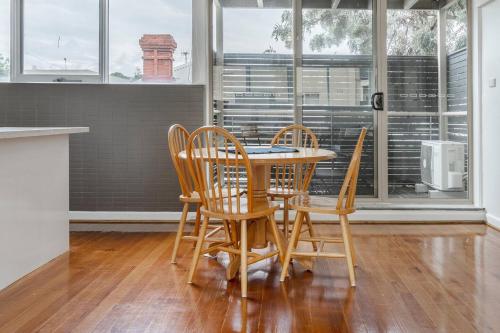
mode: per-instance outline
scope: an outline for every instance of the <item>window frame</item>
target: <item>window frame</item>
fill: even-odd
[[[24,0],[11,0],[11,49],[10,53],[11,65],[11,82],[18,83],[37,83],[41,82],[66,83],[107,83],[108,79],[108,42],[109,0],[99,0],[99,60],[99,72],[94,75],[76,75],[54,74],[28,74],[23,72],[24,54]]]
[[[92,75],[42,74],[35,74],[23,73],[24,53],[24,13],[23,9],[25,0],[10,0],[10,80],[7,82],[16,83],[64,83],[83,84],[90,83],[113,84],[109,80],[110,75],[109,56],[109,4],[110,0],[99,0],[99,54],[98,65],[99,73]],[[192,77],[191,82],[186,83],[166,82],[136,83],[137,82],[125,83],[115,83],[126,85],[160,84],[173,86],[180,85],[193,85],[206,84],[207,79],[201,74],[200,70],[205,64],[195,60],[194,54],[205,53],[205,43],[208,36],[199,36],[195,38],[195,32],[201,29],[204,31],[205,27],[202,22],[198,22],[192,18],[191,29],[191,55]],[[201,10],[206,9],[197,1],[192,1],[192,17],[199,16]]]

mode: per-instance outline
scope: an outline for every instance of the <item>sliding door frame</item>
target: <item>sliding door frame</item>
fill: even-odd
[[[379,175],[379,200],[383,205],[402,207],[427,206],[452,208],[457,207],[469,207],[474,205],[473,148],[473,112],[472,107],[473,103],[472,88],[472,14],[472,0],[466,0],[467,16],[467,115],[467,167],[467,198],[463,199],[402,198],[390,197],[388,193],[389,187],[388,175],[389,171],[388,158],[388,143],[389,131],[388,127],[389,117],[392,113],[388,106],[388,87],[387,76],[388,65],[387,39],[387,0],[375,0],[377,4],[377,40],[378,68],[376,72],[379,77],[378,82],[380,91],[384,93],[384,111],[379,112],[379,147],[380,157],[378,163],[380,168]],[[447,89],[446,80],[446,62],[443,69],[443,48],[446,44],[443,34],[447,31],[443,26],[446,22],[442,16],[449,7],[459,0],[449,0],[439,11],[438,61],[439,67],[439,95],[446,94]],[[444,125],[448,122],[448,115],[443,112],[443,102],[440,100],[438,113],[439,125],[439,134],[440,140],[446,140]],[[436,115],[435,113],[417,112],[406,112],[402,115],[417,116]],[[444,49],[444,56],[446,59],[446,49]]]
[[[376,153],[377,177],[377,196],[376,198],[378,202],[386,202],[388,198],[388,127],[387,123],[388,119],[387,115],[388,111],[388,100],[387,96],[388,92],[387,73],[387,49],[386,45],[387,25],[387,0],[372,0],[375,2],[373,10],[374,30],[373,47],[376,84],[378,91],[384,93],[384,106],[382,111],[375,111],[376,123],[375,134],[377,138],[376,142],[377,146],[375,149]]]
[[[302,0],[292,0],[293,22],[293,32],[294,86],[294,122],[301,125],[303,121],[302,96],[302,73],[303,51],[303,15]],[[386,57],[382,56],[385,52],[385,37],[381,39],[383,43],[378,43],[379,39],[378,37],[386,25],[381,26],[377,14],[380,11],[379,6],[384,6],[385,1],[372,0],[372,69],[373,71],[372,92],[386,92],[385,88],[387,83],[386,76],[377,74],[386,68]],[[382,199],[384,186],[380,183],[383,178],[383,162],[380,156],[385,156],[380,151],[380,144],[383,131],[379,129],[380,124],[383,124],[383,111],[377,111],[372,109],[373,119],[374,151],[374,159],[373,163],[374,171],[374,181],[373,197],[360,197],[361,201],[372,202],[380,202]],[[386,110],[386,104],[383,109]]]
[[[456,207],[467,208],[471,207],[474,202],[473,152],[472,95],[472,4],[472,0],[467,0],[467,67],[467,83],[468,87],[467,92],[468,170],[468,199],[397,198],[389,197],[388,162],[388,123],[390,112],[388,105],[388,77],[387,32],[387,0],[372,0],[373,40],[373,56],[374,90],[384,94],[384,111],[373,111],[374,132],[374,197],[360,197],[358,201],[362,207],[385,207],[411,208],[415,207],[452,208]],[[294,122],[301,124],[303,116],[302,103],[302,65],[303,53],[302,0],[291,0],[293,17],[293,62],[294,72],[293,83],[294,97],[293,108]],[[217,30],[217,49],[212,56],[213,46],[209,47],[210,53],[209,57],[211,66],[224,66],[219,49],[223,44],[222,38],[223,11],[220,7],[215,13],[209,12],[210,16],[208,21],[210,25],[208,29],[211,36],[210,41],[214,40],[212,33]],[[210,84],[207,93],[212,97],[215,89],[222,89],[213,83],[214,75],[223,75],[217,70],[211,70]],[[208,123],[213,124],[214,104],[209,102],[207,107]],[[218,0],[208,0],[212,9],[212,5],[221,6]],[[456,1],[450,0],[446,8]],[[444,82],[439,82],[442,90]],[[440,118],[444,118],[439,111]]]
[[[294,74],[293,79],[294,101],[293,105],[294,111],[294,122],[297,124],[302,124],[303,122],[302,93],[302,78],[303,44],[302,11],[302,0],[292,0],[293,26],[292,32],[293,40],[293,68]]]

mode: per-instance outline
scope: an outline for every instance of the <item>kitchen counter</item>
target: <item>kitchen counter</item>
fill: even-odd
[[[0,290],[39,267],[69,250],[69,135],[89,132],[89,127],[69,127],[65,128],[53,127],[48,128],[0,127]]]
[[[0,127],[0,139],[8,139],[24,137],[42,136],[55,135],[72,134],[89,132],[89,127]]]

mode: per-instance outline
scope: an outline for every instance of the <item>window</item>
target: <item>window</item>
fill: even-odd
[[[99,75],[99,0],[84,0],[76,1],[54,0],[23,0],[23,56],[22,73],[27,74],[73,75]]]
[[[191,61],[192,5],[190,1],[182,0],[172,0],[168,1],[154,0],[143,2],[132,0],[110,0],[109,18],[109,81],[113,83],[168,82],[173,83],[191,83]]]
[[[10,60],[9,62],[10,54],[10,0],[0,0],[0,82],[9,81],[10,75]]]
[[[83,0],[77,1],[55,0],[0,0],[0,81],[8,81],[11,76],[14,82],[98,82],[125,83],[167,83],[188,84],[192,82],[192,1],[184,0],[152,0],[140,2],[133,0]],[[11,15],[14,23],[13,31],[9,31]],[[10,52],[11,38],[14,49]],[[11,53],[17,55],[10,59]],[[12,3],[14,10],[9,9]]]

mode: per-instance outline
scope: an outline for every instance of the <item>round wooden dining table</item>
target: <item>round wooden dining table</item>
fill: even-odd
[[[253,182],[253,186],[254,210],[258,210],[261,208],[269,208],[269,202],[267,194],[268,180],[272,166],[278,163],[292,164],[295,163],[315,163],[336,158],[336,153],[330,150],[310,148],[302,148],[298,147],[296,152],[291,152],[248,154],[252,170]],[[274,240],[271,231],[267,226],[267,219],[263,218],[254,222],[249,225],[248,234],[248,244],[250,248],[259,249],[268,247],[268,242]],[[227,269],[233,271],[226,274],[233,277],[237,272],[238,267],[234,265],[230,265]],[[178,156],[183,160],[187,160],[187,155],[185,151],[181,151]],[[232,158],[237,158],[234,154]],[[229,157],[231,160],[231,153]]]

